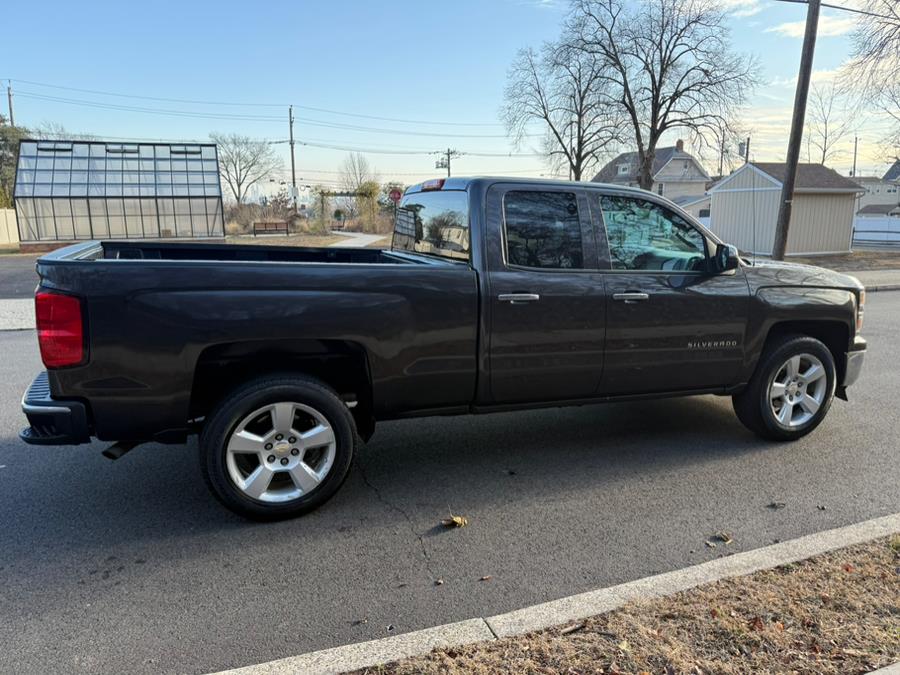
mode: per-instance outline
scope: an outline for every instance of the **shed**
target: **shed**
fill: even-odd
[[[785,163],[751,162],[738,169],[710,189],[711,213],[710,229],[724,240],[737,246],[741,251],[767,255],[772,252],[783,179],[786,171]],[[787,255],[804,255],[848,252],[851,247],[856,198],[862,190],[858,184],[821,164],[800,164],[798,168],[787,248]]]

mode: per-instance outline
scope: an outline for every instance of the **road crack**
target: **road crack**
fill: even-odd
[[[371,482],[367,474],[362,460],[357,456],[356,462],[357,468],[364,484],[372,491],[378,501],[385,506],[401,515],[406,523],[409,530],[417,540],[421,553],[425,567],[432,581],[437,578],[431,566],[431,562],[424,539],[424,534],[417,531],[413,521],[407,511],[397,504],[385,497],[381,490]]]

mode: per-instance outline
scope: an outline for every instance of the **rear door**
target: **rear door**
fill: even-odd
[[[599,272],[595,238],[590,222],[585,191],[564,187],[493,185],[486,199],[488,292],[483,301],[488,319],[490,388],[494,403],[536,402],[588,397],[595,395],[602,373],[606,313],[603,280]]]
[[[709,259],[713,242],[697,226],[662,203],[634,195],[597,194],[591,196],[592,210],[598,217],[601,256],[609,261],[610,272],[605,276],[608,305],[605,367],[601,391],[607,395],[648,393],[721,387],[735,382],[742,364],[749,307],[749,289],[742,269],[716,274],[710,272]]]

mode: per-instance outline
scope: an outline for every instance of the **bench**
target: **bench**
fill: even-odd
[[[254,222],[253,227],[253,235],[256,236],[260,234],[279,234],[288,235],[288,223],[285,221],[271,221],[267,222]]]

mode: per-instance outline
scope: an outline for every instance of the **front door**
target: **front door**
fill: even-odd
[[[489,361],[491,393],[494,403],[537,402],[589,397],[596,393],[602,373],[605,321],[605,301],[602,276],[597,269],[597,255],[585,197],[579,190],[493,186],[488,194],[488,212],[499,221],[501,234],[489,248],[489,293],[484,300],[489,318]]]
[[[599,232],[598,240],[608,242],[610,270],[606,277],[608,304],[605,365],[601,391],[608,395],[690,390],[722,387],[735,382],[742,364],[749,307],[749,289],[742,269],[719,274],[709,272],[709,249],[712,243],[703,232],[671,209],[650,200],[621,195],[603,195],[598,198],[607,236]]]

